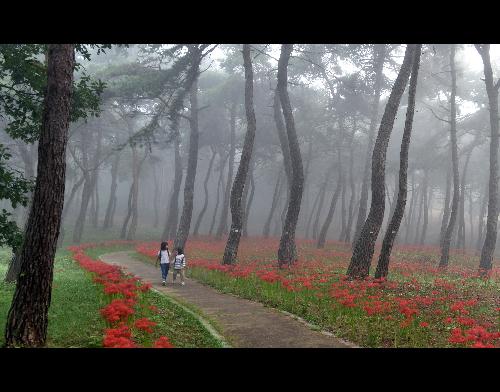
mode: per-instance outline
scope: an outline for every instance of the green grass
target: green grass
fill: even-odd
[[[154,291],[150,291],[143,294],[141,300],[145,301],[148,305],[153,305],[157,307],[159,311],[157,314],[152,312],[142,315],[157,323],[154,332],[154,336],[167,336],[175,347],[184,348],[220,348],[224,345],[210,333],[195,316],[187,312],[163,294]],[[149,345],[150,341],[150,337],[146,335],[142,335],[138,340],[141,345]]]
[[[54,277],[51,306],[49,312],[47,347],[102,347],[103,331],[107,326],[100,314],[100,309],[108,303],[109,299],[104,295],[102,286],[93,282],[91,274],[83,270],[72,260],[69,251],[61,250],[57,252],[54,267]],[[222,343],[211,334],[196,317],[189,313],[162,294],[152,291],[140,295],[140,302],[146,310],[151,304],[159,308],[159,313],[148,311],[140,316],[147,317],[158,324],[154,330],[154,336],[168,336],[173,345],[181,348],[190,347],[215,348],[222,347]],[[4,342],[4,332],[7,315],[15,288],[14,284],[5,283],[4,278],[10,258],[10,252],[0,248],[0,347]],[[93,258],[97,258],[104,253],[132,249],[132,246],[121,245],[106,248],[102,247],[88,249],[87,254]],[[145,334],[136,336],[140,345],[151,346],[151,336]]]
[[[107,303],[100,286],[92,282],[90,275],[75,264],[68,251],[59,251],[56,256],[54,267],[54,276],[51,305],[49,312],[49,321],[47,335],[47,347],[101,347],[102,330],[106,326],[98,310]],[[7,315],[15,288],[14,284],[5,283],[4,278],[10,258],[8,252],[1,252],[0,257],[0,327],[1,331],[0,346],[4,344],[4,334]]]

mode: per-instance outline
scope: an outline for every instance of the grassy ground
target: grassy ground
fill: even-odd
[[[58,251],[54,267],[54,277],[51,306],[49,312],[49,318],[47,347],[100,347],[102,340],[102,331],[105,326],[104,322],[98,310],[106,304],[104,295],[101,288],[91,280],[89,275],[75,264],[67,251]],[[3,281],[9,260],[9,254],[4,250],[0,256],[0,347],[4,342],[4,332],[7,315],[15,288],[15,284],[8,284]]]
[[[54,280],[52,296],[52,302],[49,313],[49,319],[47,347],[102,347],[103,330],[107,326],[99,311],[109,302],[102,290],[102,286],[93,282],[89,273],[81,269],[71,258],[69,252],[61,250],[57,253],[54,268]],[[150,291],[141,295],[140,301],[145,307],[154,306],[158,307],[158,313],[152,311],[144,316],[156,322],[155,335],[163,335],[168,336],[175,347],[222,347],[221,342],[214,338],[196,318],[171,301],[165,295]],[[0,347],[4,342],[4,332],[7,315],[15,288],[14,284],[8,284],[3,281],[10,257],[10,252],[0,249]],[[129,249],[133,247],[120,245],[112,247],[87,249],[87,254],[95,259],[103,253]],[[140,345],[149,345],[150,336],[138,336]]]

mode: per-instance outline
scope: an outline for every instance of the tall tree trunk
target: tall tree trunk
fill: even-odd
[[[270,229],[272,218],[278,202],[279,198],[279,193],[281,182],[281,178],[283,170],[281,170],[278,175],[277,178],[273,194],[271,206],[268,216],[263,229],[263,237],[268,238],[270,233]]]
[[[320,191],[316,193],[316,197],[315,197],[311,211],[309,215],[309,216],[306,227],[306,231],[305,235],[306,239],[309,239],[310,223],[311,225],[312,218],[317,207],[322,188],[320,188]]]
[[[253,161],[251,161],[251,166],[249,176],[250,193],[246,207],[244,216],[243,231],[243,237],[248,237],[248,220],[250,212],[250,209],[254,198],[255,190],[254,172],[254,168]]]
[[[93,198],[94,204],[92,219],[92,226],[95,228],[99,227],[98,226],[99,214],[99,203],[100,205],[99,196],[98,182],[99,180],[98,173],[99,173],[98,169],[96,169],[94,174],[96,178],[95,177],[94,196]]]
[[[400,164],[398,188],[397,200],[395,202],[394,212],[385,233],[379,257],[375,274],[375,278],[379,279],[383,277],[387,277],[391,251],[401,223],[406,205],[407,195],[407,181],[408,159],[415,105],[415,99],[421,51],[421,44],[417,44],[414,55],[408,94],[408,104],[400,152]]]
[[[278,251],[278,262],[280,266],[287,264],[289,265],[296,261],[297,255],[295,240],[295,232],[301,205],[304,178],[303,171],[301,154],[296,132],[292,110],[287,90],[288,79],[287,74],[288,62],[293,48],[293,44],[283,44],[281,48],[281,52],[278,64],[278,80],[277,89],[279,93],[282,110],[285,120],[291,161],[292,173],[292,179],[289,184],[290,194],[289,201],[285,223],[282,234]]]
[[[98,176],[98,167],[97,163],[100,159],[102,146],[101,141],[102,130],[100,128],[96,135],[96,142],[97,140],[96,150],[91,162],[89,162],[87,153],[88,145],[88,141],[85,135],[85,131],[82,140],[82,160],[84,171],[85,181],[83,187],[81,203],[79,214],[76,221],[73,236],[73,242],[77,244],[81,242],[81,237],[82,237],[86,219],[89,202],[94,192]],[[95,164],[96,166],[89,168],[90,164]]]
[[[473,189],[472,185],[470,186],[468,197],[469,195],[469,216],[470,236],[469,248],[472,249],[474,243],[474,239],[473,218]]]
[[[412,233],[412,225],[414,217],[415,211],[415,205],[419,195],[419,190],[416,185],[415,180],[415,172],[413,172],[412,175],[411,179],[412,185],[412,194],[410,202],[410,206],[408,214],[408,218],[405,235],[405,243],[408,243]]]
[[[50,44],[48,48],[47,88],[44,100],[44,109],[38,151],[37,178],[23,244],[21,248],[21,269],[7,319],[5,334],[5,343],[6,347],[19,346],[41,347],[45,345],[48,325],[48,311],[50,306],[53,275],[53,264],[59,232],[64,199],[66,159],[66,148],[68,136],[75,55],[73,44]]]
[[[116,191],[117,189],[117,184],[118,170],[121,154],[117,152],[111,166],[111,182],[110,195],[107,206],[106,211],[105,220],[104,218],[103,228],[106,229],[113,227],[113,220],[114,212],[117,201]]]
[[[464,164],[462,175],[460,195],[459,206],[459,220],[457,241],[456,247],[460,249],[465,249],[465,201],[466,183],[467,171],[470,160],[472,148],[467,155],[466,160]]]
[[[174,142],[174,180],[171,197],[169,202],[169,206],[164,231],[162,236],[165,241],[174,238],[177,232],[178,214],[178,205],[179,197],[183,175],[182,159],[180,153],[180,137],[178,134],[178,123],[177,128],[174,132],[175,136]]]
[[[136,177],[136,169],[138,165],[137,150],[135,145],[131,144],[130,145],[132,152],[132,179],[129,194],[127,206],[127,213],[125,217],[124,221],[122,225],[120,236],[121,239],[125,239],[127,235],[127,230],[129,226],[129,222],[132,215],[134,198],[134,192]]]
[[[341,194],[341,231],[338,241],[342,241],[345,236],[347,226],[346,215],[347,214],[346,209],[346,190],[345,177],[343,173],[341,181],[341,185],[340,185],[342,189]]]
[[[372,176],[371,180],[372,196],[370,210],[366,221],[362,229],[359,237],[354,246],[353,253],[347,274],[351,278],[362,279],[368,276],[376,240],[384,217],[385,205],[385,163],[388,144],[399,105],[402,96],[409,78],[415,48],[415,44],[408,44],[405,53],[404,60],[393,87],[386,106],[372,154]]]
[[[136,232],[138,221],[138,211],[139,189],[140,173],[144,162],[148,154],[146,149],[143,158],[139,161],[134,170],[134,178],[132,190],[131,215],[131,221],[126,238],[128,240],[134,240]]]
[[[84,181],[85,177],[83,176],[77,181],[76,181],[71,190],[69,198],[64,204],[61,219],[60,229],[60,233],[58,238],[57,247],[61,247],[64,240],[64,223],[67,215],[70,210],[73,201],[78,190]],[[18,270],[15,275],[17,279],[17,277]]]
[[[325,195],[326,195],[326,191],[330,178],[331,175],[335,167],[335,164],[332,164],[330,168],[328,170],[325,176],[325,180],[319,192],[320,194],[318,208],[316,212],[315,220],[313,224],[313,229],[312,236],[315,241],[316,241],[319,228],[320,215],[323,207]]]
[[[209,236],[212,236],[213,230],[215,226],[216,218],[220,201],[220,191],[221,189],[225,189],[224,178],[224,172],[225,164],[227,160],[228,156],[226,155],[223,159],[221,156],[220,168],[220,172],[217,189],[216,203],[209,232]]]
[[[353,132],[349,151],[350,151],[349,173],[350,195],[348,215],[348,218],[345,233],[345,237],[341,240],[346,242],[350,242],[350,240],[354,215],[354,207],[356,192],[356,188],[354,178],[354,135],[356,128],[356,121],[354,121],[354,128]]]
[[[497,233],[498,207],[498,158],[499,136],[498,97],[498,93],[500,85],[500,80],[494,84],[489,52],[490,48],[490,44],[484,44],[481,46],[476,44],[476,48],[481,56],[484,67],[484,79],[489,103],[490,123],[491,129],[490,152],[490,166],[489,189],[488,213],[487,218],[485,239],[481,254],[479,270],[482,276],[486,276],[491,271],[492,267],[493,254],[495,249]]]
[[[207,171],[204,182],[204,191],[205,195],[204,204],[202,209],[200,212],[197,220],[195,226],[193,233],[194,236],[198,236],[198,230],[208,205],[208,183],[211,173],[214,160],[216,156],[216,151],[213,147],[212,150],[212,157],[211,157]]]
[[[221,239],[223,234],[227,231],[227,223],[228,213],[230,201],[230,195],[232,187],[234,164],[235,157],[236,139],[236,102],[233,102],[230,112],[230,143],[229,160],[228,175],[224,195],[222,208],[220,220],[218,228],[216,234],[216,239]]]
[[[195,71],[197,76],[192,85],[190,93],[190,100],[191,112],[189,120],[190,126],[190,137],[188,161],[184,190],[184,204],[175,240],[175,248],[184,248],[190,229],[192,215],[194,195],[194,189],[198,158],[199,131],[198,122],[198,86],[199,62],[195,69]]]
[[[154,192],[153,198],[154,218],[153,227],[158,229],[159,221],[159,215],[160,207],[159,209],[160,193],[160,183],[156,170],[156,164],[152,161],[151,164],[153,170]]]
[[[332,221],[336,206],[337,201],[342,187],[343,189],[343,177],[342,160],[340,150],[341,152],[340,146],[338,149],[338,162],[339,160],[338,169],[338,181],[337,186],[331,200],[330,206],[327,215],[323,224],[319,235],[317,244],[317,248],[323,248],[325,244],[326,240],[326,236],[329,228]]]
[[[441,257],[439,267],[446,268],[449,262],[449,251],[451,243],[451,239],[455,226],[458,211],[459,195],[460,193],[459,186],[460,188],[458,161],[457,133],[456,128],[456,91],[457,89],[456,82],[455,54],[456,46],[451,44],[450,56],[451,78],[450,114],[450,130],[451,146],[453,175],[453,185],[454,189],[451,209],[449,223],[443,239],[441,250]]]
[[[488,193],[487,195],[488,188],[488,184],[486,184],[485,187],[486,188],[483,194],[483,196],[479,215],[478,222],[478,236],[476,246],[476,250],[479,251],[481,250],[481,245],[484,239],[484,217],[486,212],[486,208],[488,199]]]
[[[299,219],[301,215],[302,216],[304,221],[304,224],[307,218],[307,214],[309,203],[309,192],[308,181],[310,170],[310,166],[312,159],[313,147],[312,138],[309,139],[308,147],[308,151],[306,160],[306,164],[304,172],[304,183],[303,187],[307,192],[304,199],[306,209],[302,208],[301,207],[301,211],[303,211],[303,213],[299,215]]]
[[[423,222],[422,231],[420,237],[420,245],[424,245],[425,241],[426,233],[428,223],[428,219],[429,207],[428,209],[429,202],[428,171],[426,168],[424,171],[424,177],[423,200]]]
[[[447,226],[449,221],[450,211],[451,186],[451,171],[447,170],[446,190],[444,204],[443,218],[442,219],[439,244],[441,248],[442,247],[445,234]]]
[[[353,246],[357,242],[366,218],[368,199],[368,190],[370,178],[370,159],[373,148],[375,133],[378,121],[379,105],[383,80],[383,68],[386,56],[386,44],[374,44],[372,66],[375,74],[374,93],[371,109],[371,114],[367,148],[363,176],[358,215],[353,238]]]
[[[244,202],[242,205],[242,197],[252,154],[256,130],[256,121],[253,102],[253,73],[250,55],[250,44],[243,44],[243,55],[245,74],[245,106],[247,122],[247,129],[239,165],[231,192],[231,212],[232,220],[231,227],[225,249],[222,264],[234,264],[236,260],[243,223],[243,212]]]
[[[422,183],[419,187],[420,201],[416,203],[419,203],[418,208],[418,218],[416,222],[415,231],[415,236],[413,242],[415,244],[417,244],[420,237],[420,225],[423,211],[423,207],[425,195],[425,190],[423,185]]]

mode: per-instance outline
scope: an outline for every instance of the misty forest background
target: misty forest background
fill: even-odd
[[[171,124],[170,109],[181,81],[172,79],[172,68],[181,56],[174,45],[140,45],[114,46],[97,56],[97,49],[90,49],[89,61],[77,53],[77,59],[83,67],[75,72],[75,82],[85,76],[104,82],[96,117],[91,115],[70,123],[63,217],[59,245],[108,238],[174,240],[181,215],[190,143],[190,131],[195,110],[199,129],[198,152],[190,235],[209,235],[221,239],[227,235],[231,224],[230,191],[240,162],[247,125],[245,110],[245,76],[240,45],[203,45],[199,79],[181,103],[177,126]],[[327,240],[352,242],[360,232],[370,204],[370,176],[373,145],[388,98],[404,57],[405,44],[323,45],[294,45],[288,66],[288,88],[303,165],[304,183],[296,236],[313,240],[321,248]],[[441,245],[449,221],[454,193],[450,125],[455,115],[460,187],[456,220],[451,238],[451,247],[480,251],[484,241],[488,198],[490,131],[489,107],[481,57],[472,45],[432,45],[422,46],[412,134],[409,152],[407,202],[395,244]],[[289,195],[282,143],[283,129],[278,129],[279,103],[275,93],[280,45],[251,45],[251,59],[253,67],[253,99],[256,121],[255,139],[243,196],[244,210],[243,236],[281,237]],[[408,103],[407,88],[398,109],[387,152],[385,190],[386,214],[379,235],[380,241],[397,200],[401,140]],[[0,142],[10,153],[8,165],[26,179],[34,179],[37,160],[37,141],[14,138],[6,130],[10,120],[4,115],[0,124]],[[27,207],[20,205],[13,209],[10,200],[0,200],[0,208],[22,229],[27,216]],[[449,108],[454,93],[456,114]],[[495,52],[492,45],[493,69],[495,73]],[[171,129],[178,126],[178,137]]]

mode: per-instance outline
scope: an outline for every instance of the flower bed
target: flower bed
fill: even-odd
[[[301,259],[291,268],[279,269],[274,258],[278,244],[276,240],[262,239],[250,239],[242,241],[238,255],[238,263],[230,266],[221,264],[225,242],[208,239],[193,239],[188,242],[186,252],[191,275],[222,290],[267,303],[299,315],[338,333],[362,345],[385,347],[500,347],[500,307],[498,267],[494,268],[489,280],[479,279],[476,274],[477,266],[467,262],[469,255],[455,254],[454,262],[445,274],[429,262],[419,263],[416,255],[427,255],[424,259],[435,258],[436,249],[429,247],[419,249],[414,247],[406,251],[404,247],[397,248],[397,256],[391,260],[391,273],[388,280],[369,279],[362,281],[350,281],[345,279],[345,272],[350,256],[345,244],[331,242],[327,249],[315,249],[310,242],[304,241],[297,243]],[[158,243],[141,243],[136,245],[137,252],[154,259],[158,247]]]
[[[67,248],[72,252],[74,260],[84,269],[94,274],[93,280],[103,286],[103,293],[109,300],[108,305],[101,309],[101,315],[106,321],[109,328],[104,330],[103,346],[111,348],[125,348],[144,347],[167,348],[173,347],[167,336],[161,336],[156,339],[152,337],[156,323],[150,320],[146,315],[157,310],[147,305],[142,299],[141,293],[150,290],[151,284],[141,282],[139,278],[123,274],[120,268],[94,259],[84,253],[86,249],[105,246],[111,246],[131,243],[124,241],[109,241],[99,244],[85,244],[78,246],[71,246]],[[147,342],[141,346],[138,341]]]

